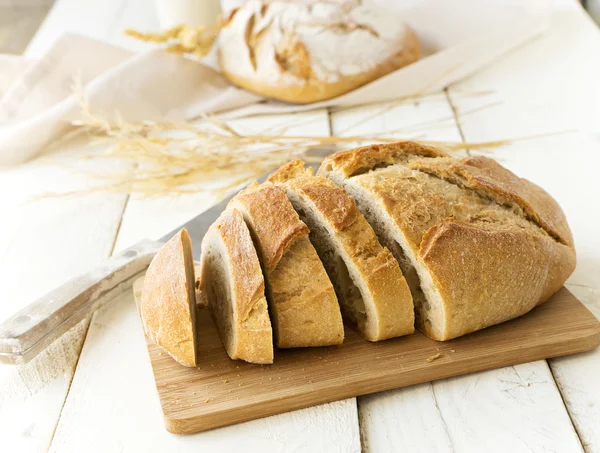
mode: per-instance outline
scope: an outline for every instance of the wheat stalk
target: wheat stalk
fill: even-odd
[[[215,115],[206,115],[197,122],[154,121],[130,122],[124,120],[117,115],[113,122],[93,113],[85,97],[80,83],[74,83],[74,91],[80,98],[82,119],[73,122],[79,132],[87,133],[91,144],[107,141],[110,145],[102,152],[84,152],[81,156],[85,160],[112,159],[128,163],[129,171],[123,172],[87,173],[90,178],[101,179],[105,183],[92,189],[87,189],[83,193],[98,192],[132,193],[147,196],[207,191],[222,192],[254,179],[296,157],[306,160],[318,160],[319,156],[311,156],[310,151],[327,149],[332,151],[340,145],[352,146],[370,143],[389,143],[399,140],[393,135],[403,132],[399,129],[383,134],[338,136],[312,136],[286,135],[286,129],[293,124],[286,124],[278,132],[277,127],[257,133],[243,134]],[[484,152],[506,145],[518,140],[527,140],[553,134],[542,134],[535,136],[472,143],[418,140],[427,145],[442,146],[451,153],[466,150]],[[418,127],[431,127],[437,125],[434,120]],[[44,196],[71,195],[74,193],[44,194]],[[440,118],[438,123],[448,119]]]
[[[215,23],[207,26],[192,26],[184,24],[172,28],[159,33],[145,33],[130,29],[125,30],[125,34],[133,38],[146,42],[161,44],[166,44],[165,50],[169,52],[183,54],[191,54],[200,58],[209,53],[223,25],[222,19],[220,16]]]

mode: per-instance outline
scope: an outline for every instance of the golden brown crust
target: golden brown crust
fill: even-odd
[[[418,39],[413,31],[408,28],[402,50],[369,71],[350,76],[345,76],[336,82],[325,82],[314,77],[311,71],[303,84],[270,83],[266,81],[262,84],[241,75],[233,73],[225,68],[219,56],[219,63],[223,75],[232,83],[242,88],[260,95],[287,102],[299,104],[305,104],[323,101],[340,96],[371,82],[418,60],[420,55],[420,47]]]
[[[361,334],[370,341],[378,341],[414,332],[414,313],[411,294],[397,262],[389,251],[381,246],[372,228],[357,208],[353,198],[342,189],[326,178],[312,175],[311,169],[305,171],[303,162],[297,159],[285,165],[271,175],[268,179],[283,185],[288,191],[292,191],[311,203],[319,214],[335,233],[336,239],[348,256],[351,265],[356,267],[368,292],[368,296],[371,301],[371,312],[376,319],[371,320],[371,324],[362,328]],[[373,325],[377,325],[377,329],[369,329]]]
[[[427,268],[445,304],[446,321],[442,336],[438,336],[426,325],[418,326],[436,340],[448,340],[525,314],[560,288],[574,269],[575,261],[573,250],[547,236],[538,235],[522,230],[497,229],[493,226],[483,228],[450,220],[435,225],[424,235],[419,254],[422,261]]]
[[[550,297],[564,283],[575,267],[575,253],[572,237],[562,210],[550,196],[535,184],[516,176],[491,159],[480,157],[457,159],[435,151],[423,153],[420,144],[403,143],[360,148],[339,153],[328,158],[318,171],[355,190],[366,191],[371,199],[389,216],[403,241],[404,252],[412,254],[417,261],[413,266],[426,268],[419,276],[431,278],[433,290],[439,292],[442,315],[440,323],[433,328],[422,321],[419,327],[435,339],[446,340],[521,315]]]
[[[267,364],[273,362],[274,354],[272,336],[272,329],[264,293],[265,286],[260,264],[250,234],[241,214],[236,209],[226,209],[214,223],[205,237],[203,243],[201,291],[208,299],[208,304],[228,354],[233,359],[240,359],[252,363]],[[223,247],[221,259],[227,264],[228,282],[231,286],[231,299],[233,314],[232,325],[223,326],[224,319],[218,319],[219,315],[215,309],[218,301],[210,300],[211,290],[206,286],[212,284],[211,279],[216,278],[208,261],[207,250],[213,245],[218,248],[220,243]]]
[[[362,216],[357,209],[353,199],[346,192],[343,188],[337,186],[326,178],[312,175],[312,168],[305,169],[304,164],[301,160],[297,159],[286,164],[270,175],[267,181],[275,183],[286,184],[299,190],[304,194],[314,203],[317,208],[331,223],[337,232],[347,228],[355,222],[358,218]]]
[[[343,343],[344,335],[343,323],[335,291],[314,248],[307,237],[297,239],[283,256],[279,265],[268,274],[267,278],[271,296],[271,311],[278,347],[283,348],[337,345]]]
[[[442,150],[431,146],[411,141],[401,141],[387,144],[375,144],[339,152],[325,158],[319,170],[319,175],[331,171],[335,171],[345,177],[351,177],[371,170],[382,166],[391,165],[404,162],[411,156],[434,157],[445,157],[449,155]]]
[[[167,242],[153,259],[146,274],[139,310],[145,333],[151,340],[167,352],[176,360],[183,365],[193,367],[197,366],[196,352],[194,270],[191,242],[187,230],[183,229]]]
[[[307,226],[302,222],[281,188],[269,183],[249,187],[231,201],[230,206],[240,210],[253,237],[263,268],[265,275],[269,305],[277,346],[283,348],[342,344],[344,335],[342,320],[335,292],[320,261],[314,248],[308,238],[309,231]]]
[[[241,214],[234,209],[225,211],[215,223],[221,239],[230,253],[230,262],[232,269],[232,277],[233,292],[236,296],[236,303],[234,307],[239,320],[244,323],[256,304],[264,295],[265,286],[259,261],[246,225]]]
[[[299,159],[295,159],[283,165],[275,171],[268,176],[267,182],[275,184],[279,183],[283,183],[291,179],[302,176],[312,176],[314,173],[312,167],[305,168],[303,161]]]
[[[573,238],[564,213],[556,201],[546,192],[538,186],[531,182],[515,175],[492,159],[482,156],[463,159],[450,158],[446,159],[429,159],[417,160],[410,163],[411,168],[434,173],[439,176],[477,190],[503,204],[515,204],[524,211],[526,215],[536,222],[550,234],[566,245],[573,246]]]
[[[297,238],[308,235],[308,228],[300,219],[289,203],[285,195],[280,188],[270,184],[249,187],[238,194],[229,206],[236,206],[242,205],[248,216],[254,219],[262,219],[255,223],[254,233],[257,239],[257,245],[268,269],[274,269],[278,264],[283,254],[293,243]]]
[[[332,187],[325,183],[326,182],[321,180],[312,185],[304,186],[303,192],[307,197],[313,201],[319,212],[326,213],[328,219],[334,227],[336,231],[340,232],[348,228],[362,217],[359,212],[352,198],[340,187]],[[316,176],[315,179],[321,179]]]

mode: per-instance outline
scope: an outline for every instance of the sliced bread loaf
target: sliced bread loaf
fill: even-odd
[[[546,192],[528,181],[519,178],[492,160],[484,157],[451,158],[442,150],[412,142],[400,142],[387,145],[375,145],[337,153],[324,160],[319,172],[345,188],[355,199],[358,207],[375,230],[382,243],[387,246],[398,260],[413,294],[419,328],[435,340],[446,340],[520,316],[547,299],[560,288],[575,267],[575,252],[569,227],[559,206]]]
[[[266,282],[267,298],[277,346],[281,348],[336,345],[343,343],[344,333],[342,319],[334,289],[318,256],[308,237],[309,231],[307,227],[300,219],[282,189],[270,183],[248,187],[232,200],[230,207],[240,211],[249,228],[259,256]]]
[[[187,230],[183,229],[165,244],[151,262],[145,277],[141,299],[138,308],[145,333],[151,340],[167,352],[177,361],[183,365],[191,367],[197,366],[195,317],[196,309],[194,264],[190,239]]]
[[[259,262],[250,234],[241,214],[235,208],[224,211],[211,227],[203,239],[202,246],[200,290],[207,300],[208,306],[222,341],[229,356],[233,359],[240,359],[248,362],[263,364],[272,363],[274,355],[271,323],[269,317],[267,303],[264,294],[264,281]]]
[[[302,160],[295,160],[285,165],[269,177],[269,181],[283,188],[296,211],[309,228],[311,241],[315,247],[335,288],[345,321],[357,329],[364,338],[370,341],[377,341],[412,333],[414,329],[414,309],[411,294],[397,262],[388,249],[381,246],[372,228],[358,210],[351,196],[325,177],[314,176],[311,168],[305,169]]]

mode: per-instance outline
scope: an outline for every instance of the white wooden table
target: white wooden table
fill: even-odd
[[[523,452],[527,451],[600,452],[600,350],[569,357],[535,362],[333,403],[194,435],[175,436],[165,432],[144,340],[130,291],[72,330],[35,361],[22,367],[0,366],[0,451],[104,452],[333,452]],[[414,102],[396,103],[333,112],[319,111],[289,116],[290,134],[361,134],[399,130],[398,137],[425,137],[430,139],[480,141],[523,136],[569,129],[570,133],[517,143],[494,152],[505,166],[545,187],[564,207],[576,239],[579,266],[567,285],[600,318],[600,236],[596,231],[600,222],[600,183],[597,170],[600,160],[600,32],[573,0],[556,1],[549,33],[513,52],[500,61],[446,91]],[[121,195],[97,195],[64,199],[47,199],[23,205],[23,201],[52,187],[84,188],[88,182],[63,168],[41,161],[0,172],[0,269],[2,293],[0,319],[65,280],[144,237],[158,237],[209,206],[214,200],[204,194],[151,200]],[[157,21],[147,0],[59,0],[25,53],[35,59],[64,31],[78,32],[134,49],[141,45],[122,37],[123,28],[156,29]],[[245,119],[236,123],[243,130],[259,130],[273,124],[274,118]]]

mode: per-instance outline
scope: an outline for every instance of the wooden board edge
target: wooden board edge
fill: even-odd
[[[335,395],[317,400],[306,401],[302,395],[294,395],[281,398],[268,404],[262,402],[247,405],[242,409],[237,408],[190,417],[183,419],[170,416],[166,413],[161,399],[165,428],[172,434],[192,434],[257,419],[342,400],[405,387],[422,383],[418,378],[416,372],[415,377],[398,382],[398,374],[394,375],[382,376],[375,381],[370,379],[350,387],[336,388]],[[442,362],[436,361],[431,364],[440,369],[440,374],[429,382],[462,375],[473,372],[483,371],[535,361],[580,353],[592,350],[600,346],[600,321],[595,325],[579,331],[581,335],[559,344],[553,343],[537,345],[529,349],[516,348],[506,359],[483,365],[473,370],[471,360],[463,360],[458,368],[456,360],[445,370]],[[557,346],[553,353],[541,352],[550,345]],[[247,410],[252,416],[245,415]],[[285,410],[277,409],[285,406]],[[356,391],[357,385],[361,389]],[[401,377],[406,378],[406,374]]]

